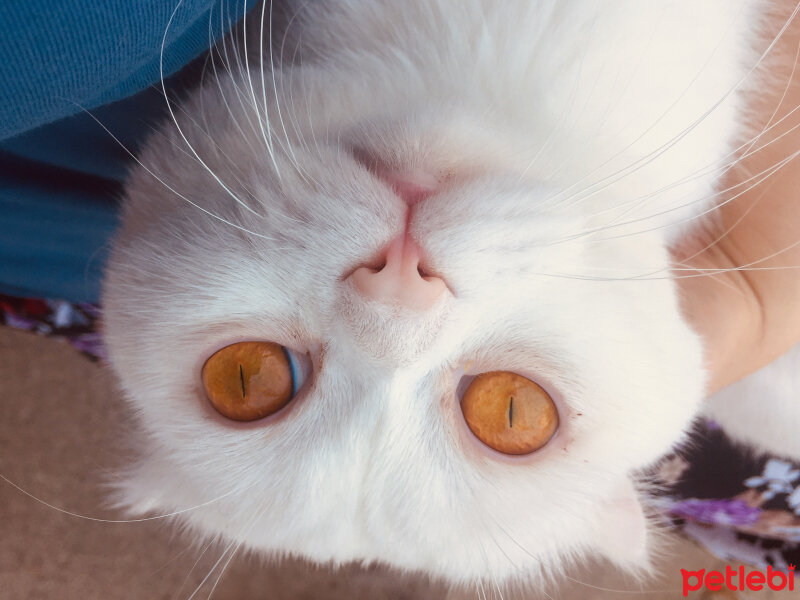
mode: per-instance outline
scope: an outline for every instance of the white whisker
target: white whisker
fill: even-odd
[[[607,188],[620,179],[642,168],[663,154],[683,139],[719,107],[730,96],[735,92],[755,73],[778,42],[800,10],[800,4],[798,4],[780,30],[752,66],[740,77],[738,81],[719,98],[703,113],[677,134],[660,146],[612,174],[605,176],[596,182],[560,202],[562,204],[576,198],[583,200]],[[560,193],[564,193],[596,172],[601,168],[622,154],[639,141],[660,122],[691,86],[687,86],[676,101],[648,128],[644,131],[632,142],[611,157],[594,170]],[[589,195],[582,195],[588,191]],[[697,77],[691,81],[696,81]]]
[[[211,212],[187,198],[168,184],[145,165],[101,122],[90,112],[76,104],[85,112],[112,137],[135,162],[164,187],[179,198],[213,218],[223,223],[255,237],[264,239],[273,240],[274,238],[251,231]]]
[[[172,107],[166,88],[164,70],[164,52],[166,45],[166,41],[169,30],[174,18],[182,4],[184,0],[179,0],[167,23],[162,39],[159,57],[159,74],[163,93],[167,108],[174,124],[178,132],[192,153],[200,163],[229,196],[235,200],[241,207],[255,215],[260,216],[256,212],[234,194],[212,169],[205,163],[188,140],[179,124]]]
[[[195,569],[211,546],[216,542],[212,539],[205,545],[197,558],[187,573],[183,580],[181,584],[173,595],[173,600],[178,600],[179,597],[183,589],[189,581],[190,578]]]
[[[277,162],[274,151],[272,132],[268,107],[265,99],[263,103],[263,109],[264,111],[263,118],[259,110],[252,78],[247,48],[247,38],[246,27],[247,13],[245,4],[243,22],[244,38],[244,55],[246,79],[249,86],[252,103],[252,107],[255,113],[263,139],[267,148],[275,170],[276,176],[281,180],[281,174]],[[263,50],[263,20],[266,4],[262,4],[261,26],[260,38],[262,45],[260,52]],[[258,67],[261,72],[262,86],[262,91],[264,78],[263,71],[264,67],[262,58]]]
[[[34,495],[1,474],[0,479],[13,487],[26,496],[48,508],[65,515],[88,521],[114,524],[131,523],[137,523],[164,519],[187,513],[213,504],[221,500],[237,493],[243,493],[239,490],[233,490],[209,500],[196,505],[168,513],[147,517],[127,519],[107,519],[89,516],[73,512],[54,505]]]
[[[226,546],[219,558],[209,570],[207,574],[197,586],[190,596],[185,600],[192,600],[211,577],[215,571],[220,565],[225,560],[221,570],[209,593],[208,598],[210,600],[211,596],[216,588],[225,570],[235,555],[242,546],[243,541],[266,512],[268,505],[265,505],[263,509],[255,515],[250,523],[240,530],[238,535]]]

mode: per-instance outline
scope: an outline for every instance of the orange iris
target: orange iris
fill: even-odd
[[[539,385],[528,379],[514,373],[503,371],[493,371],[476,376],[467,389],[461,400],[461,408],[468,426],[475,436],[488,446],[504,454],[515,455],[528,454],[544,446],[555,434],[559,423],[558,412],[551,398]]]
[[[292,368],[286,353],[281,345],[270,342],[242,342],[227,346],[218,351],[207,360],[202,369],[202,379],[208,399],[216,410],[225,417],[240,421],[250,421],[262,418],[273,414],[285,406],[292,398],[293,386]]]

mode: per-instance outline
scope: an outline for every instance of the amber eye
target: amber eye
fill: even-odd
[[[493,371],[476,376],[469,385],[461,400],[461,408],[467,424],[475,436],[488,446],[504,454],[518,455],[531,453],[545,445],[555,434],[559,421],[557,409],[548,394],[539,385],[524,377],[507,371]]]
[[[214,408],[225,417],[240,421],[251,421],[274,414],[287,404],[302,385],[307,365],[296,353],[272,342],[241,342],[223,348],[212,355],[205,363],[202,370],[202,379],[207,396]]]

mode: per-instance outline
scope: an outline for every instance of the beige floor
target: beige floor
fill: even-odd
[[[78,518],[64,511],[106,520],[120,517],[104,507],[99,474],[124,460],[117,439],[118,424],[126,417],[108,374],[100,365],[92,364],[65,344],[0,327],[0,474],[30,495],[0,480],[0,598],[32,600],[148,599],[187,600],[195,589],[201,590],[192,598],[208,598],[215,575],[202,587],[201,582],[219,556],[219,550],[202,554],[176,533],[158,522],[119,524]],[[321,599],[367,598],[372,600],[437,599],[448,596],[444,588],[423,578],[401,577],[382,568],[347,568],[338,572],[293,561],[266,566],[246,557],[237,557],[225,571],[212,597],[218,600]],[[587,568],[575,577],[585,582],[550,591],[550,598],[576,599],[648,598],[662,600],[681,598],[679,568],[720,568],[721,563],[686,541],[677,540],[673,560],[661,564],[661,574],[642,588],[602,568]],[[753,600],[789,598],[788,594],[753,593]],[[538,597],[532,594],[504,593],[504,598]],[[486,590],[486,598],[501,597]],[[736,598],[731,595],[718,595],[713,598]],[[697,593],[689,597],[711,598]],[[477,597],[474,591],[463,597]]]

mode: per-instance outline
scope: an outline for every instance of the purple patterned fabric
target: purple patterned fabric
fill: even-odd
[[[688,499],[674,503],[669,510],[674,515],[689,518],[702,523],[727,526],[732,525],[749,525],[757,522],[762,509],[750,506],[742,500],[714,499],[701,500],[697,499]]]
[[[99,328],[100,312],[98,305],[85,303],[71,303],[63,300],[18,298],[0,294],[0,324],[40,334],[64,339],[90,359],[99,360],[106,357]]]

